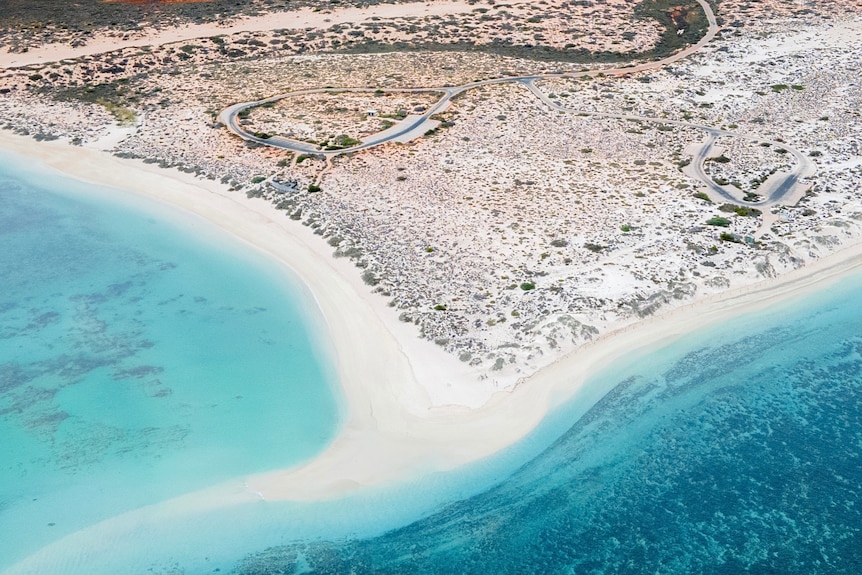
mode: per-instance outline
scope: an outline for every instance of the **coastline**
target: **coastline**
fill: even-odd
[[[315,500],[331,498],[366,485],[376,485],[434,471],[451,469],[487,456],[519,440],[533,429],[550,410],[576,395],[584,411],[609,390],[583,385],[593,375],[633,352],[657,348],[699,329],[809,293],[862,269],[862,244],[856,244],[799,270],[745,288],[701,298],[618,331],[606,333],[523,381],[511,392],[494,392],[492,383],[478,388],[457,360],[415,334],[410,325],[400,324],[382,298],[371,294],[349,262],[332,258],[326,244],[305,227],[292,222],[270,204],[227,191],[226,186],[87,149],[76,148],[59,142],[40,142],[0,131],[0,149],[33,158],[78,179],[144,195],[207,219],[231,235],[289,267],[304,282],[322,311],[347,412],[344,430],[322,454],[297,468],[267,473],[247,478],[246,495],[271,499]]]

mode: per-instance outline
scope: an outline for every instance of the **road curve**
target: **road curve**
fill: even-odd
[[[816,169],[812,161],[799,151],[792,148],[781,142],[752,136],[697,123],[645,116],[587,111],[563,107],[539,90],[531,79],[522,84],[550,108],[562,112],[599,117],[645,122],[697,129],[706,132],[707,136],[705,142],[688,147],[693,160],[682,170],[688,175],[703,182],[706,187],[705,191],[713,202],[732,202],[743,205],[766,207],[789,200],[791,204],[795,204],[809,187],[803,180],[814,175]],[[795,158],[795,164],[791,172],[778,172],[768,179],[758,193],[763,199],[752,201],[744,199],[742,192],[733,186],[720,185],[706,173],[705,162],[714,155],[713,150],[716,139],[721,136],[742,138],[758,145],[768,144],[777,149],[784,149]]]
[[[550,108],[561,112],[654,123],[699,129],[708,133],[704,143],[690,147],[693,159],[683,171],[688,175],[703,182],[709,197],[714,201],[729,201],[745,205],[766,207],[779,203],[786,199],[796,202],[809,186],[802,181],[816,172],[814,164],[800,152],[776,141],[762,139],[709,126],[677,120],[633,115],[604,113],[566,108],[553,101],[537,88],[534,81],[546,79],[596,77],[601,75],[618,77],[660,68],[694,54],[715,38],[719,30],[715,15],[706,0],[696,0],[706,15],[708,28],[704,36],[696,43],[666,58],[633,66],[573,73],[561,73],[493,78],[453,87],[389,89],[383,92],[422,92],[443,93],[442,97],[422,114],[408,117],[393,128],[371,135],[360,144],[335,150],[322,150],[316,145],[280,136],[261,138],[242,130],[237,119],[240,112],[268,103],[292,97],[317,93],[364,92],[378,92],[373,88],[327,88],[304,90],[286,93],[257,101],[238,103],[224,109],[219,115],[219,120],[230,131],[244,140],[301,153],[332,156],[356,152],[397,140],[412,132],[425,133],[420,128],[445,107],[454,96],[478,87],[496,84],[516,83],[524,86]],[[704,164],[708,159],[718,136],[734,136],[760,143],[768,143],[786,150],[797,160],[792,172],[776,174],[765,182],[764,198],[757,201],[747,201],[736,188],[719,184],[706,173]]]
[[[313,153],[325,155],[337,155],[359,151],[395,140],[400,136],[415,130],[446,105],[451,98],[458,94],[471,89],[487,85],[531,81],[539,79],[595,77],[601,74],[618,76],[659,68],[682,59],[699,50],[715,37],[719,29],[715,16],[706,0],[696,0],[703,10],[707,18],[708,28],[706,34],[695,44],[677,53],[663,59],[634,66],[612,69],[595,70],[584,72],[502,77],[474,82],[454,87],[426,88],[409,88],[386,90],[392,92],[445,92],[443,98],[421,115],[414,117],[396,134],[391,134],[382,138],[369,137],[362,144],[337,150],[320,150],[304,142],[282,137],[259,138],[242,130],[237,121],[238,114],[244,110],[290,97],[318,93],[357,92],[376,92],[375,88],[327,88],[295,91],[274,96],[261,100],[234,104],[221,112],[218,118],[231,132],[245,140],[302,153]]]

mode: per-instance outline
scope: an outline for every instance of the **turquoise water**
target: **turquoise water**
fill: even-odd
[[[555,426],[571,412],[568,429],[541,452],[491,488],[445,506],[419,520],[378,536],[293,542],[247,555],[230,573],[246,575],[285,573],[474,574],[747,573],[861,573],[862,565],[862,277],[856,276],[819,293],[697,333],[659,351],[639,354],[589,384],[611,390],[583,416],[576,401],[553,416]]]
[[[104,191],[51,192],[7,179],[0,181],[1,261],[19,295],[0,298],[0,414],[0,574],[58,574],[269,575],[301,573],[555,574],[664,573],[860,573],[862,562],[862,276],[855,276],[814,294],[692,334],[658,351],[639,351],[588,383],[590,389],[608,391],[595,403],[584,393],[553,413],[529,437],[499,454],[461,469],[371,489],[340,500],[306,504],[250,501],[236,478],[253,471],[283,467],[319,451],[337,430],[337,411],[324,366],[298,361],[316,353],[293,328],[304,310],[286,307],[284,278],[196,220],[157,210],[144,218],[104,206]],[[136,238],[119,248],[116,237]]]
[[[290,466],[321,451],[337,432],[341,415],[313,301],[285,271],[201,221],[140,199],[76,182],[19,159],[4,157],[0,164],[0,530],[0,571],[50,542],[115,515],[252,473]]]

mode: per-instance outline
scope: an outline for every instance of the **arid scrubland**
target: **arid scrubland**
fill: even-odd
[[[790,168],[793,161],[787,157],[787,150],[768,145],[760,145],[738,137],[726,136],[718,139],[715,152],[719,152],[706,163],[707,171],[714,180],[722,185],[729,184],[733,185],[748,195],[754,195],[753,201],[757,201],[761,196],[758,192],[762,184],[773,174],[780,170],[786,170]]]
[[[243,18],[260,16],[279,10],[309,7],[320,10],[322,6],[366,6],[380,4],[380,0],[321,2],[317,0],[244,0],[240,2],[226,0],[77,0],[71,10],[68,0],[6,0],[0,13],[0,49],[20,53],[45,44],[60,43],[76,46],[86,45],[98,33],[117,40],[147,36],[155,29],[211,22],[226,25]]]
[[[366,50],[368,45],[404,43],[408,47],[420,45],[460,45],[473,47],[493,44],[514,46],[548,52],[580,50],[595,52],[636,53],[651,50],[660,40],[661,28],[655,22],[632,18],[631,4],[622,0],[610,0],[600,3],[559,0],[546,0],[540,2],[478,3],[471,13],[447,17],[405,18],[336,27],[335,32],[346,31],[347,38],[330,45],[341,47],[365,46],[357,49]]]
[[[347,140],[360,141],[365,136],[387,129],[411,113],[423,112],[440,98],[442,93],[426,92],[413,93],[401,92],[375,93],[354,93],[336,92],[296,96],[254,108],[242,123],[247,131],[253,133],[276,134],[312,143],[343,142]]]
[[[249,44],[239,38],[236,46],[229,47],[231,58],[266,48],[271,52],[296,53],[334,51],[379,51],[427,49],[446,47],[471,51],[485,47],[553,61],[647,53],[655,49],[662,40],[663,22],[654,20],[666,0],[649,0],[635,6],[624,0],[606,0],[599,2],[572,0],[513,1],[504,3],[475,0],[453,6],[450,13],[425,15],[419,2],[409,16],[384,18],[373,16],[354,22],[337,22],[328,26],[297,29],[282,28],[253,34]],[[120,2],[115,5],[87,2],[86,7],[95,11],[91,17],[68,15],[69,22],[55,23],[56,16],[46,13],[44,21],[36,19],[25,11],[0,18],[0,50],[20,53],[44,43],[65,43],[75,46],[85,45],[94,34],[124,40],[143,36],[155,29],[207,22],[227,27],[242,17],[256,16],[280,7],[271,0],[229,4],[217,0],[212,3],[174,6],[156,3],[149,11]],[[379,2],[291,2],[289,9],[309,7],[324,15],[349,6],[366,8]]]
[[[744,286],[800,266],[860,237],[862,153],[861,20],[852,14],[852,3],[744,2],[733,0],[717,4],[725,29],[699,54],[658,70],[629,76],[538,80],[535,86],[570,112],[552,111],[520,83],[485,86],[460,94],[442,115],[443,127],[408,144],[392,144],[326,161],[242,142],[216,123],[216,114],[227,105],[293,91],[329,87],[382,89],[437,88],[497,77],[583,71],[585,64],[518,59],[530,37],[552,50],[645,52],[660,40],[659,28],[632,20],[628,3],[538,3],[477,10],[451,24],[446,19],[383,22],[300,32],[247,33],[151,48],[130,48],[108,55],[2,72],[0,76],[0,124],[42,138],[63,138],[223,181],[242,193],[272,201],[286,216],[314,229],[339,257],[352,258],[368,287],[391,305],[391,313],[474,368],[478,377],[492,377],[506,386],[599,334],[701,295]],[[315,141],[343,136],[358,139],[436,101],[434,93],[387,93],[314,94],[288,98],[249,112],[247,130]],[[703,130],[643,120],[614,119],[602,114],[627,114],[721,128],[753,138],[722,136],[706,169],[713,179],[735,184],[754,195],[769,175],[794,161],[779,148],[751,143],[756,137],[784,142],[810,156],[819,167],[808,195],[796,206],[777,206],[764,213],[710,203],[700,192],[700,183],[682,174],[686,146],[705,139]],[[496,43],[504,32],[519,49],[511,52],[414,51],[374,54],[328,53],[333,47],[441,43]],[[293,186],[271,187],[272,180]]]

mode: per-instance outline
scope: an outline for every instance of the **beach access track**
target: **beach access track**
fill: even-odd
[[[290,92],[255,101],[238,103],[224,109],[219,115],[219,120],[230,132],[247,141],[300,153],[328,157],[359,152],[391,142],[404,142],[420,137],[440,124],[433,117],[447,108],[452,98],[472,89],[490,85],[512,83],[522,85],[552,110],[570,114],[645,122],[696,129],[707,133],[704,142],[690,144],[685,150],[693,159],[683,170],[685,174],[702,182],[707,195],[714,203],[731,202],[747,206],[768,207],[781,203],[793,205],[801,199],[810,186],[808,179],[817,171],[815,165],[801,152],[777,141],[754,137],[710,126],[678,120],[645,116],[597,112],[564,107],[553,101],[534,84],[538,80],[572,78],[618,77],[658,69],[683,59],[699,51],[714,39],[719,30],[715,14],[706,0],[696,0],[705,14],[708,24],[707,31],[698,42],[666,58],[636,65],[571,73],[559,73],[493,78],[456,86],[387,89],[375,88],[323,88]],[[245,131],[240,124],[240,115],[243,111],[293,97],[323,93],[329,94],[348,93],[440,93],[441,98],[421,114],[409,115],[393,126],[367,137],[358,145],[326,149],[314,144],[277,135],[262,137]],[[775,172],[763,185],[757,199],[747,198],[736,186],[719,184],[707,173],[704,165],[711,157],[716,138],[721,136],[738,137],[762,144],[768,144],[785,149],[795,160],[795,164],[790,171]]]

